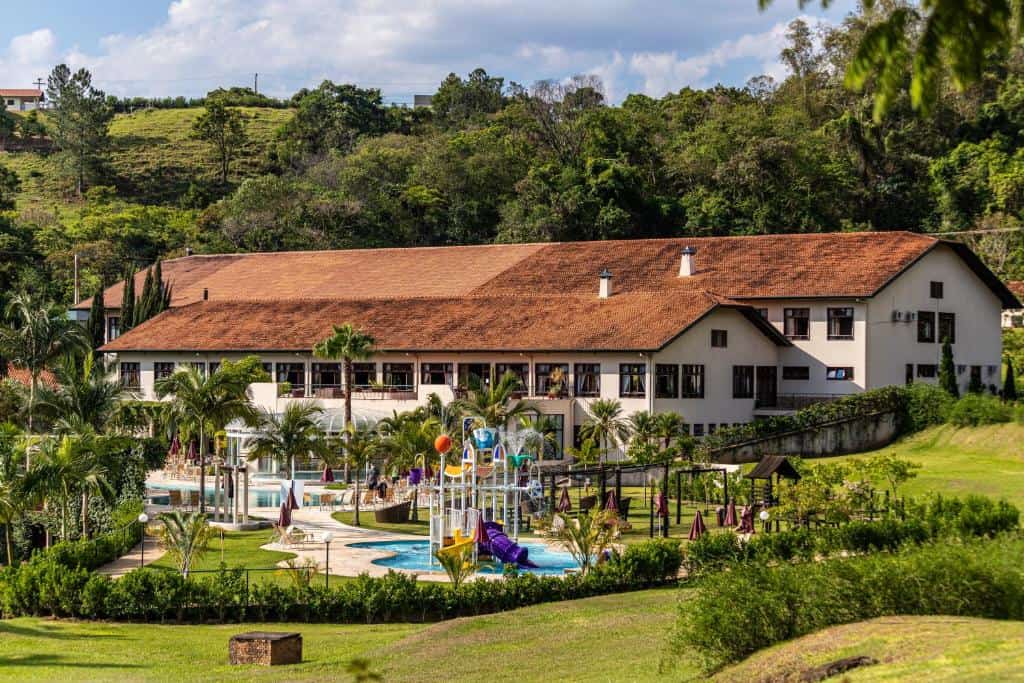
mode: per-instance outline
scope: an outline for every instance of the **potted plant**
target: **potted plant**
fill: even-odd
[[[280,397],[289,396],[292,391],[292,386],[290,382],[285,381],[278,383],[278,396]]]

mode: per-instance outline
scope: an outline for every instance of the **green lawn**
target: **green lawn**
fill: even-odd
[[[958,428],[948,425],[933,428],[899,441],[878,452],[885,452],[922,464],[917,476],[901,488],[902,495],[919,496],[932,492],[961,496],[971,493],[1006,499],[1024,509],[1024,451],[1020,448],[1024,440],[1024,426],[1013,423],[970,428]],[[840,462],[854,458],[872,456],[874,452],[861,455],[822,460],[816,462]]]
[[[673,621],[678,591],[670,588],[531,607],[501,614],[455,620],[432,625],[397,625],[251,624],[218,626],[119,624],[23,619],[0,622],[0,680],[115,680],[119,681],[260,680],[316,681],[351,680],[343,671],[352,658],[363,658],[389,682],[450,680],[528,683],[546,681],[608,681],[693,680],[694,671],[684,668],[658,674],[667,635]],[[228,638],[234,633],[263,629],[302,632],[304,640],[304,664],[288,668],[233,667],[226,665]]]
[[[799,672],[847,657],[865,655],[879,660],[880,664],[857,669],[834,679],[848,681],[907,681],[914,680],[969,681],[1007,681],[1024,679],[1024,622],[987,620],[959,617],[930,616],[926,617],[889,617],[835,627],[766,649],[717,675],[715,681],[744,682],[754,680],[799,680]]]

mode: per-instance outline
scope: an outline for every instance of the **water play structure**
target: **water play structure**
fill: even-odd
[[[440,469],[437,477],[427,481],[420,479],[418,485],[429,489],[430,531],[430,556],[470,552],[474,560],[490,557],[498,562],[524,568],[537,568],[529,556],[529,550],[518,543],[521,504],[524,499],[537,495],[539,476],[535,471],[535,456],[524,452],[525,445],[538,434],[534,430],[526,429],[510,432],[489,427],[471,429],[473,418],[463,420],[463,446],[460,458],[451,457],[452,440],[444,434],[436,440],[435,447],[440,457]],[[523,469],[527,471],[525,481],[521,483]]]

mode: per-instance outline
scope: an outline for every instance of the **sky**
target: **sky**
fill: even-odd
[[[96,86],[118,96],[199,96],[218,86],[253,85],[253,73],[259,73],[259,91],[286,98],[302,87],[314,87],[324,79],[380,88],[388,101],[409,102],[413,93],[430,94],[448,73],[465,74],[477,67],[520,84],[592,73],[601,76],[609,102],[617,102],[633,91],[658,97],[686,86],[741,85],[754,75],[786,76],[778,57],[788,22],[800,15],[812,23],[837,23],[854,8],[855,0],[835,0],[827,10],[812,0],[801,9],[797,0],[775,0],[766,11],[759,11],[755,0],[354,0],[33,0],[5,9],[0,27],[0,88],[30,87],[59,63],[90,69]]]

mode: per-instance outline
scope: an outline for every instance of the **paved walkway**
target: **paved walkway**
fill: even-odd
[[[161,558],[164,554],[164,550],[160,548],[156,538],[145,537],[142,543],[138,544],[127,554],[97,569],[97,573],[116,579],[143,565],[143,559],[145,566]],[[143,543],[145,551],[143,556]]]

